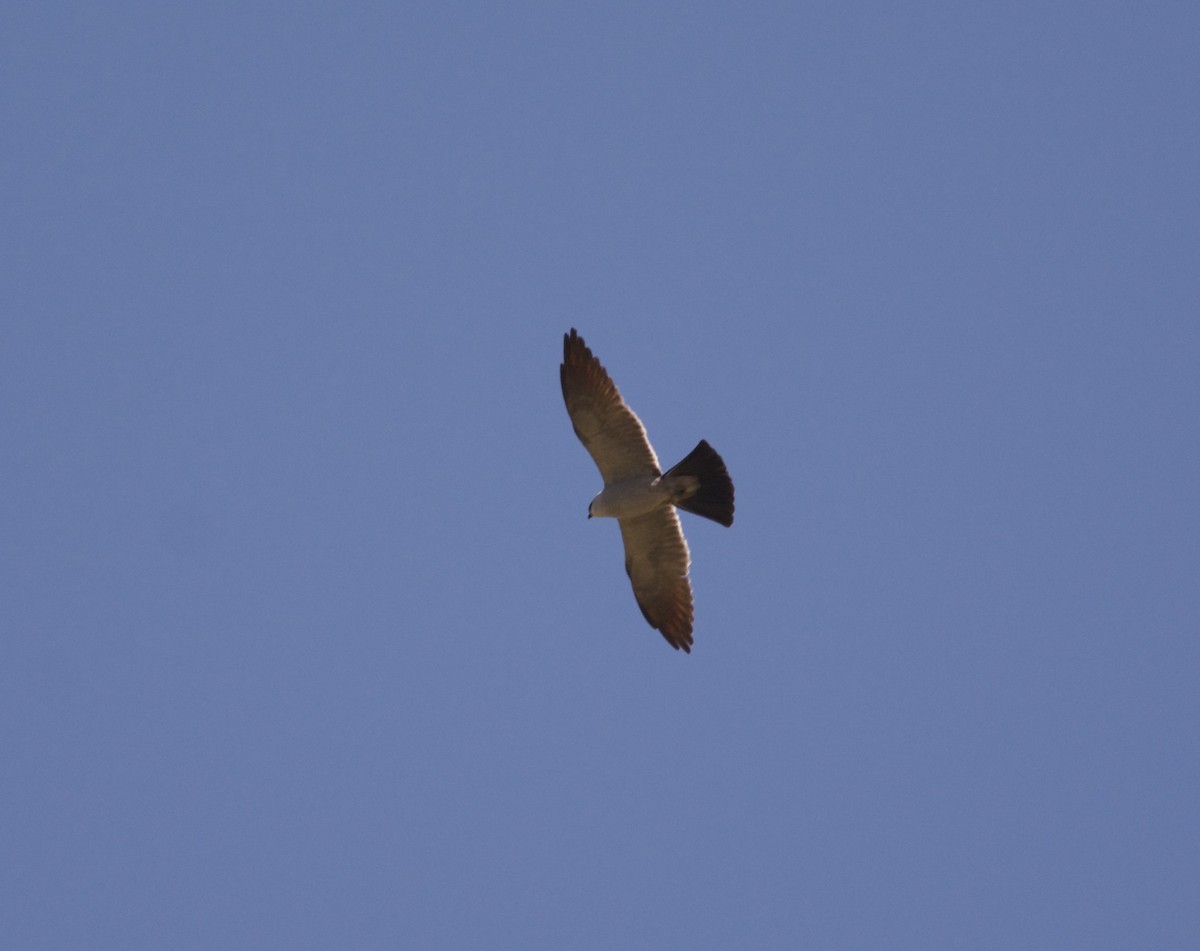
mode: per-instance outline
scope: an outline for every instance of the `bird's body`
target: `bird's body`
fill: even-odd
[[[689,651],[693,642],[693,600],[688,574],[690,555],[675,508],[681,508],[728,526],[733,522],[734,489],[721,457],[703,440],[677,465],[663,474],[641,423],[574,328],[564,338],[564,357],[560,372],[563,395],[575,431],[599,469],[606,485],[589,506],[589,516],[618,518],[624,543],[626,566],[638,605],[649,623],[675,648]]]
[[[650,479],[641,477],[608,484],[590,503],[588,511],[589,517],[609,517],[618,518],[638,516],[670,502],[670,490],[660,476]]]

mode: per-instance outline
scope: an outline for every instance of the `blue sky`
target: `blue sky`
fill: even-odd
[[[3,23],[0,412],[0,910],[13,948],[1195,948],[1200,942],[1199,640],[1200,14],[1192,3],[993,4],[9,4]],[[685,515],[697,602],[694,653],[677,654],[643,622],[626,583],[616,525],[584,518],[600,477],[570,430],[557,383],[562,334],[576,326],[606,365],[669,465],[705,437],[724,455],[739,492],[731,530]]]

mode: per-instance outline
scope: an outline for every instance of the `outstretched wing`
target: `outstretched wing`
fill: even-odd
[[[573,327],[564,338],[564,358],[559,370],[565,404],[577,435],[597,465],[606,484],[640,476],[657,476],[660,472],[658,461],[640,421],[626,404],[605,370]]]
[[[626,567],[638,605],[646,619],[674,647],[689,653],[693,642],[693,597],[688,575],[690,555],[674,506],[666,505],[639,516],[619,519],[626,557]]]

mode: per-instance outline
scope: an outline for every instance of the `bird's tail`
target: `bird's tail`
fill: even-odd
[[[681,461],[665,473],[663,478],[678,494],[673,493],[672,501],[677,507],[728,526],[732,525],[734,513],[734,488],[724,463],[720,456],[704,439]]]

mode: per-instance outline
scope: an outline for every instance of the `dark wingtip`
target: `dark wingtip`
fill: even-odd
[[[578,333],[575,328],[571,328],[569,332],[563,336],[563,368],[570,366],[579,366],[593,361],[594,357],[583,339]]]
[[[665,631],[660,629],[660,632],[668,644],[676,650],[681,650],[686,654],[690,654],[693,642],[690,632],[680,636],[672,636]]]

